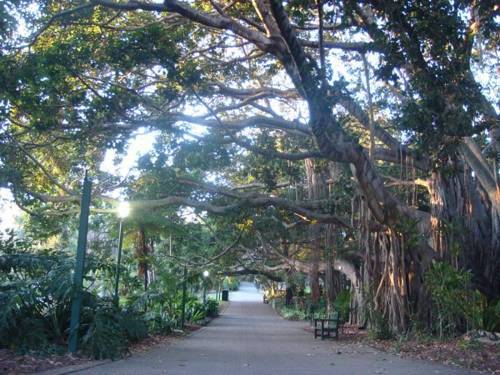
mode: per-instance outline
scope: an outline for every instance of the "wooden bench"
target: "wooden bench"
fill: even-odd
[[[331,334],[334,333],[335,335],[335,339],[338,339],[339,335],[339,328],[341,327],[341,323],[339,319],[339,313],[336,311],[331,314],[331,317],[319,318],[314,318],[314,336],[315,340],[319,335],[323,341],[324,337],[332,338]]]

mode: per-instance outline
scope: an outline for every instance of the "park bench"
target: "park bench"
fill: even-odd
[[[322,340],[326,337],[332,338],[331,334],[334,333],[335,340],[339,338],[339,330],[342,324],[339,318],[339,313],[335,310],[331,315],[323,318],[313,318],[314,326],[314,336],[315,340],[319,335]]]

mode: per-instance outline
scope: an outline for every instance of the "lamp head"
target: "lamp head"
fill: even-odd
[[[209,275],[209,271],[207,270],[206,270],[204,272],[203,270],[203,275],[206,279]]]
[[[130,206],[128,202],[123,201],[121,202],[120,202],[117,208],[117,215],[120,219],[124,219],[125,218],[129,215],[130,211]]]

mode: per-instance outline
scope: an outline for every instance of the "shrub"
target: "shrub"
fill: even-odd
[[[190,299],[189,299],[186,304],[186,319],[189,321],[194,322],[198,322],[202,320],[206,317],[206,313],[205,306],[194,297]]]
[[[223,288],[231,291],[235,291],[239,289],[239,284],[240,284],[239,280],[233,277],[226,277],[223,282]]]
[[[372,339],[383,340],[387,340],[393,338],[393,333],[391,329],[387,319],[381,312],[373,310],[370,315],[370,327],[369,334]]]
[[[490,302],[489,304],[485,303],[482,316],[482,328],[487,331],[500,332],[500,299]]]
[[[350,305],[351,295],[349,290],[342,290],[337,296],[334,303],[335,310],[339,312],[339,316],[342,321],[346,321],[349,319],[349,315]]]
[[[450,264],[443,262],[436,262],[425,274],[425,284],[430,293],[435,309],[435,319],[433,319],[433,330],[438,332],[440,337],[473,328],[480,328],[482,311],[481,296],[479,292],[471,288],[471,276],[469,272],[461,270],[457,271]]]
[[[11,239],[0,241],[0,347],[7,348],[20,352],[50,352],[66,350],[70,317],[72,284],[71,272],[74,268],[74,256],[63,251],[45,250],[32,251],[28,244]],[[111,300],[101,298],[88,291],[83,291],[82,300],[82,310],[79,337],[81,350],[95,358],[115,358],[124,354],[130,342],[139,340],[147,335],[147,325],[135,310],[123,311],[114,306]],[[114,268],[110,263],[89,255],[87,260],[88,274],[92,275]]]
[[[285,319],[292,320],[303,320],[307,319],[307,313],[302,310],[291,307],[284,306],[280,309],[280,313]]]
[[[41,250],[37,253],[31,253],[24,243],[9,239],[0,241],[0,347],[5,347],[16,351],[25,352],[34,350],[43,351],[52,344],[63,344],[66,339],[65,331],[69,324],[71,279],[69,269],[71,265],[64,253],[57,254],[49,250]]]
[[[92,307],[87,306],[82,309],[81,336],[81,348],[84,353],[96,359],[100,359],[109,358],[113,359],[121,357],[127,352],[129,344],[140,340],[148,336],[148,326],[141,314],[136,311],[130,310],[122,310],[115,306],[111,300],[100,300]]]
[[[118,311],[111,307],[105,306],[101,306],[95,310],[91,309],[85,309],[83,317],[89,323],[83,323],[82,326],[84,333],[81,340],[81,348],[83,352],[95,359],[100,359],[109,358],[113,359],[118,358],[124,355],[128,348],[128,342],[125,329],[121,324],[121,317]]]
[[[143,317],[139,313],[132,311],[125,311],[121,313],[120,325],[124,330],[127,340],[131,342],[136,342],[148,336],[149,328],[147,323]]]
[[[172,327],[175,326],[175,322],[173,322],[167,312],[163,311],[150,311],[144,315],[144,316],[149,332],[155,334],[168,334],[172,332]]]
[[[219,302],[215,300],[211,299],[208,299],[205,303],[205,308],[206,316],[211,317],[217,317],[219,314]]]

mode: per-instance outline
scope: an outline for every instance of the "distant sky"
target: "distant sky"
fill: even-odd
[[[13,202],[13,198],[12,194],[9,190],[4,188],[0,188],[0,208],[1,212],[0,217],[0,231],[4,231],[7,229],[13,229],[17,228],[16,220],[18,220],[22,212],[20,208]]]
[[[151,151],[158,133],[157,131],[149,132],[144,130],[132,138],[128,143],[126,155],[123,158],[119,164],[115,164],[116,152],[113,150],[107,150],[103,161],[100,166],[101,171],[116,175],[120,177],[124,177],[130,172],[131,168],[134,168],[139,158]]]

